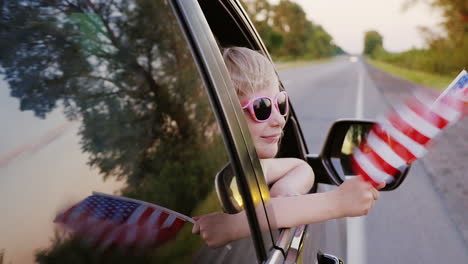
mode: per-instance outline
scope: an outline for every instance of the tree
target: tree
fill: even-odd
[[[307,30],[307,21],[306,15],[302,8],[299,4],[286,0],[281,0],[278,5],[274,6],[273,29],[282,34],[284,39],[283,44],[279,52],[280,56],[290,56],[294,58],[300,57],[306,53],[307,45],[307,41],[309,37]]]
[[[376,31],[368,31],[365,33],[364,40],[364,54],[372,57],[376,51],[383,48],[383,37]]]
[[[283,35],[272,27],[273,23],[273,15],[274,17],[273,9],[274,5],[270,4],[267,0],[244,0],[242,2],[246,8],[245,8],[255,27],[262,38],[266,46],[270,53],[276,54],[282,45],[284,40]]]
[[[422,25],[421,30],[426,38],[428,48],[424,50],[416,50],[412,53],[421,53],[425,57],[418,57],[418,60],[424,62],[424,64],[411,63],[418,69],[426,71],[435,72],[439,74],[446,74],[455,75],[463,68],[467,67],[468,63],[468,57],[464,55],[468,49],[468,2],[465,0],[430,0],[423,3],[429,3],[433,8],[441,10],[443,15],[443,25],[445,30],[445,34],[441,35]],[[405,9],[422,0],[407,0],[404,7]]]
[[[276,5],[270,3],[266,0],[244,0],[243,3],[256,28],[273,57],[294,58],[305,58],[310,59],[327,57],[342,53],[344,52],[332,42],[332,37],[320,26],[315,24],[308,20],[304,11],[300,5],[288,0],[282,0]]]
[[[449,39],[456,40],[461,44],[462,38],[464,36],[468,33],[468,2],[464,0],[430,0],[429,2],[432,7],[442,10],[444,20],[443,24],[447,33]],[[410,7],[421,0],[407,0],[404,5],[404,10]],[[427,3],[425,0],[424,3]]]

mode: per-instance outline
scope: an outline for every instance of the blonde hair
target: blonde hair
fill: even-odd
[[[246,95],[270,87],[279,87],[279,81],[272,63],[263,55],[259,52],[243,47],[230,47],[222,50],[224,60],[228,70],[235,89],[238,96]]]

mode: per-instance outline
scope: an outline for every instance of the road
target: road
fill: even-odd
[[[468,250],[467,245],[460,231],[460,225],[451,214],[444,199],[434,186],[434,182],[431,176],[433,169],[427,166],[428,161],[424,159],[414,163],[405,182],[395,191],[382,193],[381,197],[369,215],[358,220],[364,228],[362,232],[355,230],[353,236],[347,239],[360,252],[348,251],[348,264],[384,263],[466,263],[468,259]],[[374,119],[392,104],[409,92],[399,79],[385,74],[385,87],[373,76],[379,72],[360,61],[353,63],[342,57],[329,63],[312,65],[299,68],[280,71],[280,76],[294,106],[311,153],[318,153],[330,125],[338,118],[357,118]],[[393,93],[386,93],[381,89],[395,86]],[[362,238],[364,246],[361,250],[358,244]]]

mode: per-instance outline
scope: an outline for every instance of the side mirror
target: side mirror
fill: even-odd
[[[243,210],[243,201],[238,188],[235,175],[230,163],[228,163],[225,167],[218,172],[215,178],[215,182],[216,192],[221,205],[224,212],[230,214],[234,214],[239,212]]]
[[[307,155],[308,161],[318,175],[317,180],[322,183],[329,183],[337,185],[340,185],[346,178],[355,176],[351,164],[351,156],[354,147],[360,144],[363,139],[365,139],[370,130],[375,123],[371,121],[353,120],[339,120],[334,123],[330,129],[322,151],[320,155]],[[388,191],[396,189],[403,181],[405,179],[410,167],[409,165],[393,182],[387,184],[385,188],[381,191]]]
[[[343,264],[344,262],[340,259],[337,257],[330,254],[324,253],[319,250],[317,253],[317,264]]]

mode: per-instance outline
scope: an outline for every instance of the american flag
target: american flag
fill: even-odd
[[[174,237],[183,226],[185,222],[195,223],[194,219],[160,206],[133,199],[94,192],[90,196],[61,213],[58,214],[54,222],[60,223],[71,230],[80,237],[90,246],[100,250],[104,250],[112,246],[116,246],[120,248],[130,248],[145,249],[151,247],[157,246]]]
[[[432,142],[434,138],[450,125],[455,123],[463,116],[464,106],[468,101],[468,74],[464,69],[436,100],[425,94],[417,93],[402,104],[388,111],[371,130],[363,142],[355,148],[352,157],[353,167],[356,173],[361,175],[376,186],[383,181],[390,183],[402,173],[411,163],[425,155],[427,148]]]

